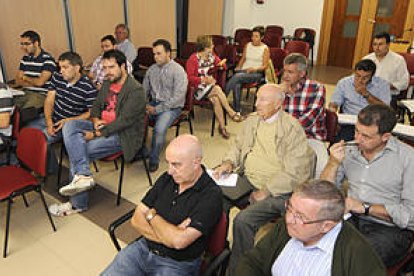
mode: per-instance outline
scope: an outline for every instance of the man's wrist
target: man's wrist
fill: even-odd
[[[370,94],[367,90],[363,95],[364,98],[367,99],[369,98]]]
[[[148,223],[154,218],[157,214],[156,210],[153,208],[151,209],[149,209],[145,215],[145,218]]]

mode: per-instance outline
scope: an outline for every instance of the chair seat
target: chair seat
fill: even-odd
[[[31,185],[38,185],[38,180],[32,174],[25,170],[19,167],[13,166],[9,166],[5,167],[0,167],[0,200],[3,200],[7,198],[14,192],[21,189]]]
[[[123,155],[123,151],[118,151],[120,152],[117,152],[111,155],[105,157],[99,160],[106,161],[113,161],[119,158]]]
[[[247,88],[248,89],[253,88],[258,86],[260,84],[257,82],[253,82],[255,83],[251,83],[243,84],[243,88]]]

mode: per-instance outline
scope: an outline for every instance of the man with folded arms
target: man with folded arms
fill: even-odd
[[[348,195],[346,199],[346,211],[351,212],[352,217],[349,221],[361,232],[378,253],[387,267],[393,266],[404,258],[411,246],[413,240],[414,220],[414,151],[411,146],[401,142],[390,134],[396,124],[396,117],[391,108],[385,105],[368,105],[358,113],[358,120],[355,126],[355,141],[357,145],[346,144],[343,140],[330,148],[330,157],[327,165],[322,173],[321,178],[341,184],[345,177],[348,181]]]
[[[156,182],[153,188],[149,191],[138,205],[131,221],[132,225],[143,237],[129,245],[118,253],[115,259],[102,274],[103,276],[122,275],[199,275],[202,254],[206,248],[209,236],[222,215],[222,207],[219,203],[222,197],[220,189],[209,176],[202,165],[202,151],[201,144],[195,136],[189,135],[181,135],[171,141],[166,150],[166,160],[168,164],[168,172],[164,173]]]

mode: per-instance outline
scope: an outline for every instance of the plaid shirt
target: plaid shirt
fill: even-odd
[[[326,140],[327,133],[325,121],[325,113],[324,108],[326,91],[324,86],[314,81],[305,78],[297,84],[295,93],[292,95],[287,93],[284,102],[283,107],[286,112],[297,118],[303,127],[308,138],[312,138],[320,140]]]

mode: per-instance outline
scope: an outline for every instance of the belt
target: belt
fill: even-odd
[[[168,257],[170,258],[168,255],[163,252],[160,251],[156,249],[149,249],[152,253],[161,257]]]

